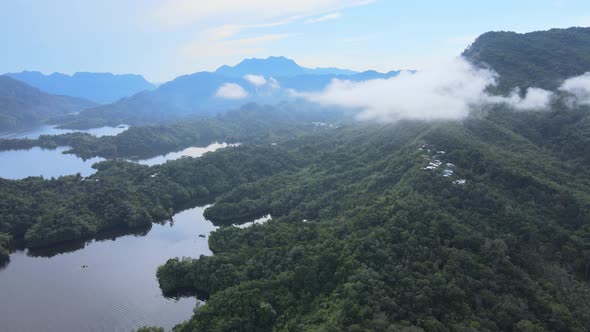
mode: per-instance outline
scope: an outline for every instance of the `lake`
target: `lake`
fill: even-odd
[[[237,146],[240,144],[235,144],[221,143],[215,142],[205,147],[190,147],[180,151],[168,153],[169,154],[154,157],[148,159],[140,160],[136,161],[141,164],[151,166],[164,163],[169,160],[174,160],[178,159],[182,157],[199,157],[206,153],[230,146]]]
[[[168,329],[190,318],[198,301],[193,297],[171,299],[163,296],[156,279],[156,269],[170,258],[187,256],[211,255],[208,245],[208,235],[216,227],[202,216],[205,207],[198,207],[175,214],[172,222],[164,225],[154,224],[147,234],[116,236],[112,239],[98,240],[66,246],[62,250],[55,248],[48,252],[32,253],[27,250],[17,251],[10,256],[10,261],[4,268],[0,268],[0,322],[2,331],[128,331],[144,325],[162,326]],[[70,251],[81,247],[85,248],[75,251]],[[203,233],[207,238],[199,237]]]
[[[20,150],[0,151],[0,177],[8,179],[22,179],[29,176],[42,176],[46,178],[56,177],[81,173],[82,176],[88,176],[96,172],[91,166],[95,163],[105,159],[98,157],[84,160],[72,154],[63,154],[62,152],[69,149],[66,147],[60,147],[54,150],[43,149],[38,147],[27,150]],[[173,152],[165,155],[138,161],[136,162],[146,165],[152,166],[157,164],[161,164],[169,160],[174,160],[185,156],[196,157],[200,157],[205,153],[213,151],[229,146],[235,146],[235,144],[219,143],[215,142],[206,147],[191,147],[177,152]]]
[[[38,147],[26,150],[0,151],[0,177],[8,179],[21,179],[30,176],[42,176],[48,178],[79,173],[83,176],[88,176],[96,171],[91,167],[94,163],[104,160],[103,158],[95,158],[84,160],[73,155],[61,153],[69,149],[66,147],[60,147],[54,150],[42,149]],[[42,135],[54,135],[72,132],[82,132],[89,133],[96,136],[114,136],[128,129],[128,126],[124,125],[116,127],[107,127],[95,128],[87,130],[69,130],[56,128],[56,126],[45,125],[39,127],[9,134],[0,134],[0,138],[11,139],[21,139],[26,138],[35,139]]]
[[[10,133],[6,133],[0,134],[0,138],[9,139],[24,139],[22,138],[36,139],[43,135],[58,135],[68,133],[77,132],[88,133],[95,136],[99,137],[104,136],[114,136],[119,134],[127,130],[130,127],[126,125],[121,125],[117,127],[106,127],[94,128],[86,130],[82,130],[60,129],[56,126],[48,125],[44,125],[42,126],[24,130],[18,132]]]
[[[37,147],[27,150],[20,150],[0,151],[0,177],[7,179],[21,179],[30,176],[41,176],[48,178],[79,173],[83,176],[87,176],[93,174],[96,170],[91,167],[94,163],[104,160],[103,158],[93,158],[85,160],[71,154],[63,154],[62,152],[70,148],[64,147],[59,147],[54,150],[50,150]]]

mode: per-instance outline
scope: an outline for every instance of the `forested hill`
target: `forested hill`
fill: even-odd
[[[535,87],[551,90],[556,89],[565,79],[583,74],[590,71],[590,28],[571,28],[567,29],[555,29],[521,34],[513,32],[488,32],[478,37],[471,46],[464,51],[463,55],[476,63],[489,66],[500,75],[499,80],[498,92],[505,93],[516,87],[524,88]]]
[[[204,215],[221,227],[208,238],[214,256],[189,259],[172,258],[156,272],[163,292],[191,291],[209,297],[190,320],[176,327],[178,331],[590,331],[590,107],[569,108],[557,103],[549,111],[519,112],[504,105],[478,110],[462,121],[404,121],[391,124],[355,123],[284,140],[275,145],[263,140],[217,151],[198,158],[185,158],[150,167],[113,159],[95,165],[97,172],[89,177],[71,176],[48,180],[36,177],[16,181],[0,180],[0,259],[6,259],[9,238],[21,239],[31,248],[95,236],[102,230],[115,227],[149,227],[150,223],[165,220],[184,207],[214,201]],[[561,68],[552,51],[533,54],[516,52],[491,66],[502,75],[514,68],[516,74],[503,85],[542,86],[543,79],[530,72],[542,62],[552,78],[561,79],[587,71],[583,60],[570,72]],[[534,37],[524,49],[544,49],[554,29]],[[268,223],[243,229],[231,226],[269,214],[273,217]],[[480,61],[494,59],[483,37],[476,42]],[[566,54],[580,51],[581,44],[563,44]],[[557,30],[577,34],[578,30]]]
[[[133,127],[118,135],[97,137],[86,133],[70,133],[58,135],[44,135],[36,139],[0,139],[0,151],[26,149],[37,146],[47,149],[54,149],[60,146],[71,147],[67,152],[86,159],[98,156],[110,159],[116,158],[137,159],[151,158],[158,155],[181,150],[193,146],[206,146],[216,141],[232,143],[277,143],[300,136],[336,127],[343,122],[352,121],[353,115],[339,110],[331,110],[307,103],[285,103],[274,106],[251,104],[244,105],[238,109],[225,112],[210,118],[193,118],[170,124]]]
[[[152,168],[113,160],[96,165],[99,171],[88,179],[74,176],[51,180],[32,178],[19,181],[0,181],[0,238],[23,237],[30,247],[90,236],[107,227],[135,227],[166,219],[182,207],[210,197],[218,200],[205,214],[220,226],[272,214],[274,221],[244,230],[231,227],[215,232],[209,241],[215,256],[193,260],[171,260],[158,273],[164,291],[193,289],[210,294],[209,300],[181,330],[190,331],[240,330],[249,331],[295,330],[397,330],[410,327],[428,330],[454,330],[525,331],[532,328],[551,330],[583,330],[590,326],[589,306],[590,244],[590,170],[583,151],[563,151],[559,142],[578,142],[574,123],[588,122],[587,110],[526,113],[495,108],[485,119],[475,118],[460,122],[429,123],[407,122],[383,126],[357,125],[279,144],[254,146],[249,144],[212,153],[198,159],[187,158]],[[555,133],[552,137],[533,134],[545,131]]]
[[[278,144],[244,145],[211,153],[199,159],[187,158],[152,167],[111,160],[97,165],[98,172],[87,178],[73,176],[52,180],[33,178],[17,181],[0,180],[0,238],[23,237],[28,247],[36,247],[95,235],[101,230],[112,227],[137,227],[168,219],[175,211],[204,199],[217,199],[205,214],[219,226],[251,220],[270,213],[274,221],[245,229],[225,227],[212,234],[209,243],[215,255],[194,260],[171,260],[157,272],[163,291],[192,290],[208,293],[209,298],[190,321],[178,328],[182,331],[288,331],[311,330],[345,331],[418,329],[447,331],[452,330],[524,331],[534,329],[582,331],[590,327],[590,197],[590,170],[576,153],[564,153],[554,142],[570,141],[567,124],[587,115],[586,111],[572,112],[520,113],[519,120],[505,124],[515,112],[495,108],[484,118],[477,117],[461,122],[405,122],[382,126],[357,124]],[[557,116],[565,118],[548,129],[558,134],[552,140],[528,135],[540,131]]]
[[[69,113],[78,112],[82,110],[97,105],[94,103],[84,99],[44,93],[38,89],[4,75],[0,77],[0,132],[19,129],[24,127],[36,125],[52,117]]]
[[[546,112],[520,112],[499,106],[460,122],[399,123],[393,126],[345,128],[329,137],[299,143],[296,155],[307,160],[296,170],[240,185],[220,197],[205,215],[218,223],[231,223],[241,219],[271,213],[272,222],[243,230],[230,227],[215,232],[209,240],[214,256],[195,259],[173,259],[157,271],[161,287],[166,291],[191,289],[211,295],[205,305],[195,312],[194,318],[177,328],[181,331],[405,331],[586,331],[590,329],[590,165],[589,161],[590,119],[588,108],[571,109],[559,106]],[[515,86],[556,87],[553,82],[588,71],[585,60],[570,68],[552,56],[554,50],[534,54],[514,52],[514,56],[493,62],[493,48],[484,42],[493,34],[479,38],[471,52],[481,49],[480,60],[485,58],[499,74],[511,73],[502,85],[506,91]],[[572,29],[536,33],[530,44],[507,43],[504,47],[544,50],[553,33],[576,34],[587,30]],[[587,40],[580,44],[562,43],[562,52],[577,53]],[[533,73],[541,63],[548,79]]]

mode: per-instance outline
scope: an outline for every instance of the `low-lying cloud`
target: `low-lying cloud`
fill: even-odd
[[[357,82],[345,80],[333,80],[329,86],[323,91],[318,93],[296,93],[307,100],[324,105],[362,109],[361,118],[383,121],[395,121],[403,119],[426,120],[460,119],[468,115],[473,107],[488,104],[503,103],[520,110],[547,109],[553,97],[551,92],[536,88],[529,88],[522,97],[518,90],[507,96],[493,96],[486,92],[486,88],[497,84],[497,74],[490,70],[475,67],[466,60],[461,57],[440,65],[414,73],[408,72],[403,72],[398,76],[387,79],[380,79]]]
[[[564,83],[560,86],[559,90],[570,94],[573,98],[569,100],[570,106],[581,105],[590,105],[590,73],[585,73],[585,74],[565,80]]]
[[[553,92],[538,88],[531,87],[526,90],[525,98],[521,97],[521,89],[515,89],[508,97],[496,96],[488,96],[486,101],[484,98],[484,103],[497,103],[499,104],[504,103],[517,110],[543,110],[548,109],[550,104],[555,97]]]
[[[268,86],[272,89],[278,89],[280,88],[280,84],[275,78],[271,77],[270,77],[268,81]]]
[[[251,84],[257,87],[259,87],[264,85],[268,82],[267,81],[262,75],[245,75],[244,78],[246,80]]]
[[[247,97],[248,93],[243,87],[238,84],[234,83],[225,83],[218,89],[215,96],[219,98],[228,99],[242,99]]]

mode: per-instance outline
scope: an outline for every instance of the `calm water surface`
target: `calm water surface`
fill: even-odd
[[[116,238],[112,240],[93,241],[86,243],[84,249],[63,253],[56,249],[49,253],[31,253],[26,250],[13,253],[8,264],[0,270],[0,331],[128,331],[144,325],[164,326],[167,330],[191,317],[197,301],[193,298],[170,299],[162,295],[155,275],[157,267],[173,257],[194,257],[211,254],[207,242],[209,233],[215,229],[214,225],[203,217],[204,207],[198,207],[176,214],[172,222],[165,225],[155,224],[145,236],[129,235]],[[50,257],[32,256],[34,255],[54,255]]]
[[[99,137],[104,136],[114,136],[125,131],[129,128],[127,125],[122,125],[115,127],[106,127],[94,128],[86,130],[81,130],[59,129],[55,126],[49,125],[44,125],[42,126],[17,132],[13,133],[8,133],[0,134],[0,138],[11,139],[19,139],[26,138],[35,139],[42,135],[56,135],[75,132],[79,132],[88,133],[95,136]]]
[[[178,159],[182,157],[199,157],[206,153],[230,146],[236,146],[240,144],[235,144],[221,143],[215,142],[205,147],[190,147],[183,150],[182,151],[172,152],[165,155],[158,156],[151,158],[137,161],[138,163],[146,165],[151,166],[164,163],[169,160],[174,160]]]
[[[66,147],[60,147],[54,150],[43,149],[37,147],[26,150],[0,151],[0,177],[8,179],[21,179],[30,176],[43,176],[46,178],[56,177],[81,173],[82,176],[88,176],[96,171],[90,167],[95,163],[105,159],[99,158],[95,158],[84,160],[71,154],[63,154],[62,152],[69,149]],[[128,129],[128,126],[124,125],[117,127],[104,127],[85,130],[70,130],[58,129],[53,126],[47,125],[16,133],[0,135],[0,138],[15,139],[29,138],[33,139],[37,138],[41,135],[50,135],[61,134],[71,132],[86,132],[96,136],[116,135]]]
[[[38,147],[27,150],[22,150],[0,151],[0,177],[8,179],[21,179],[31,176],[42,176],[46,178],[56,177],[81,173],[82,176],[88,176],[94,173],[96,170],[92,168],[93,164],[105,159],[98,157],[84,160],[72,154],[63,154],[62,152],[69,149],[66,147],[60,147],[54,150],[43,149]],[[174,160],[183,157],[199,157],[206,153],[230,146],[234,146],[238,144],[217,143],[217,142],[205,147],[191,147],[178,152],[173,152],[165,155],[143,160],[137,161],[138,163],[151,166],[164,163],[169,160]]]
[[[80,172],[82,176],[87,176],[93,174],[96,170],[91,167],[94,163],[104,160],[103,158],[93,158],[84,160],[72,154],[63,154],[62,152],[70,148],[64,147],[60,147],[54,150],[43,149],[38,147],[27,150],[22,150],[0,151],[0,177],[8,179],[21,179],[30,176],[42,176],[46,178],[57,177],[65,175],[72,175]]]

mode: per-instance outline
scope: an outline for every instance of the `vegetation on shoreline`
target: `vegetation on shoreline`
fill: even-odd
[[[563,110],[541,113],[519,113],[499,108],[461,122],[403,122],[393,125],[352,125],[271,145],[247,144],[210,153],[200,158],[187,158],[152,167],[114,160],[96,163],[97,173],[87,178],[72,176],[49,180],[30,178],[16,181],[0,180],[0,231],[25,240],[28,247],[34,248],[94,235],[111,227],[133,228],[169,219],[177,210],[202,199],[216,199],[216,204],[206,210],[206,216],[220,226],[271,214],[274,221],[244,229],[224,227],[211,235],[210,246],[215,256],[196,259],[172,259],[157,271],[163,292],[190,289],[210,295],[208,303],[177,330],[299,330],[303,328],[329,330],[398,328],[503,330],[529,327],[551,329],[582,329],[590,324],[588,315],[590,250],[589,173],[585,157],[563,148],[572,133],[586,133],[586,113]],[[424,169],[438,159],[442,165],[435,169]],[[453,164],[450,178],[443,175],[448,164]],[[543,130],[555,135],[532,135]]]
[[[559,100],[546,112],[517,111],[500,106],[475,111],[464,121],[401,121],[391,125],[354,123],[330,130],[309,123],[320,120],[284,110],[248,108],[201,122],[139,128],[106,140],[63,135],[82,156],[133,157],[216,137],[247,143],[194,158],[186,158],[151,167],[118,160],[100,162],[94,175],[84,178],[78,175],[48,180],[35,177],[14,181],[0,179],[0,256],[11,237],[24,240],[28,247],[35,248],[92,236],[107,228],[135,228],[167,220],[180,209],[203,200],[216,201],[204,215],[221,227],[208,238],[213,255],[194,258],[171,258],[156,271],[161,289],[167,293],[184,290],[207,294],[209,299],[188,321],[176,326],[175,331],[422,331],[584,331],[590,329],[590,113],[588,107],[568,108]],[[583,73],[590,63],[586,58],[577,60],[574,70],[562,66],[554,53],[534,53],[540,43],[554,40],[555,31],[542,35],[485,34],[465,54],[480,64],[490,64],[503,77],[514,66],[521,69],[505,79],[496,92],[505,93],[517,85],[553,88],[568,75]],[[526,61],[554,64],[555,72],[541,77],[535,76],[535,66],[526,65]],[[242,229],[230,225],[271,214],[272,221]],[[569,34],[558,31],[559,38],[586,36],[588,30],[572,29]],[[573,45],[582,51],[590,42],[589,34],[584,45]],[[74,145],[87,139],[87,145]]]
[[[293,169],[298,162],[280,148],[269,146],[245,146],[230,148],[198,158],[184,158],[161,165],[150,167],[122,161],[106,161],[95,164],[98,173],[86,178],[77,175],[48,180],[38,177],[31,177],[18,181],[0,179],[0,232],[11,234],[16,238],[24,238],[27,247],[34,248],[94,236],[100,231],[112,228],[136,228],[167,220],[179,209],[198,202],[211,199],[241,183]]]
[[[473,329],[484,330],[562,329],[581,330],[589,326],[590,274],[590,183],[578,179],[588,174],[588,168],[580,169],[574,158],[563,160],[561,152],[540,147],[518,133],[498,124],[494,113],[485,119],[470,119],[461,124],[446,123],[430,124],[407,123],[380,128],[343,130],[320,141],[303,143],[299,150],[315,151],[315,155],[296,172],[282,173],[238,186],[218,198],[216,204],[205,213],[214,220],[233,220],[271,213],[273,221],[244,229],[225,227],[213,233],[209,241],[214,256],[195,259],[171,259],[157,271],[160,284],[165,292],[190,288],[211,295],[189,322],[176,327],[180,331],[243,330],[249,331],[296,330],[394,330],[408,328],[431,330]],[[435,158],[443,163],[438,169],[424,169]],[[443,171],[447,163],[453,163],[453,174],[446,178]]]
[[[292,104],[286,104],[275,107],[249,104],[240,109],[221,114],[211,118],[193,119],[170,124],[138,127],[132,127],[119,135],[96,137],[86,133],[70,133],[58,135],[45,135],[37,139],[0,139],[0,151],[7,150],[28,149],[34,147],[54,149],[60,146],[71,147],[66,153],[71,153],[86,159],[97,157],[109,158],[144,159],[194,146],[206,146],[216,141],[222,141],[230,143],[275,143],[303,135],[326,130],[331,128],[328,124],[338,123],[349,118],[340,111],[319,111],[314,108],[298,108]]]
[[[9,234],[5,233],[0,233],[0,263],[6,262],[9,258],[10,253],[8,249],[10,243],[11,237]]]

